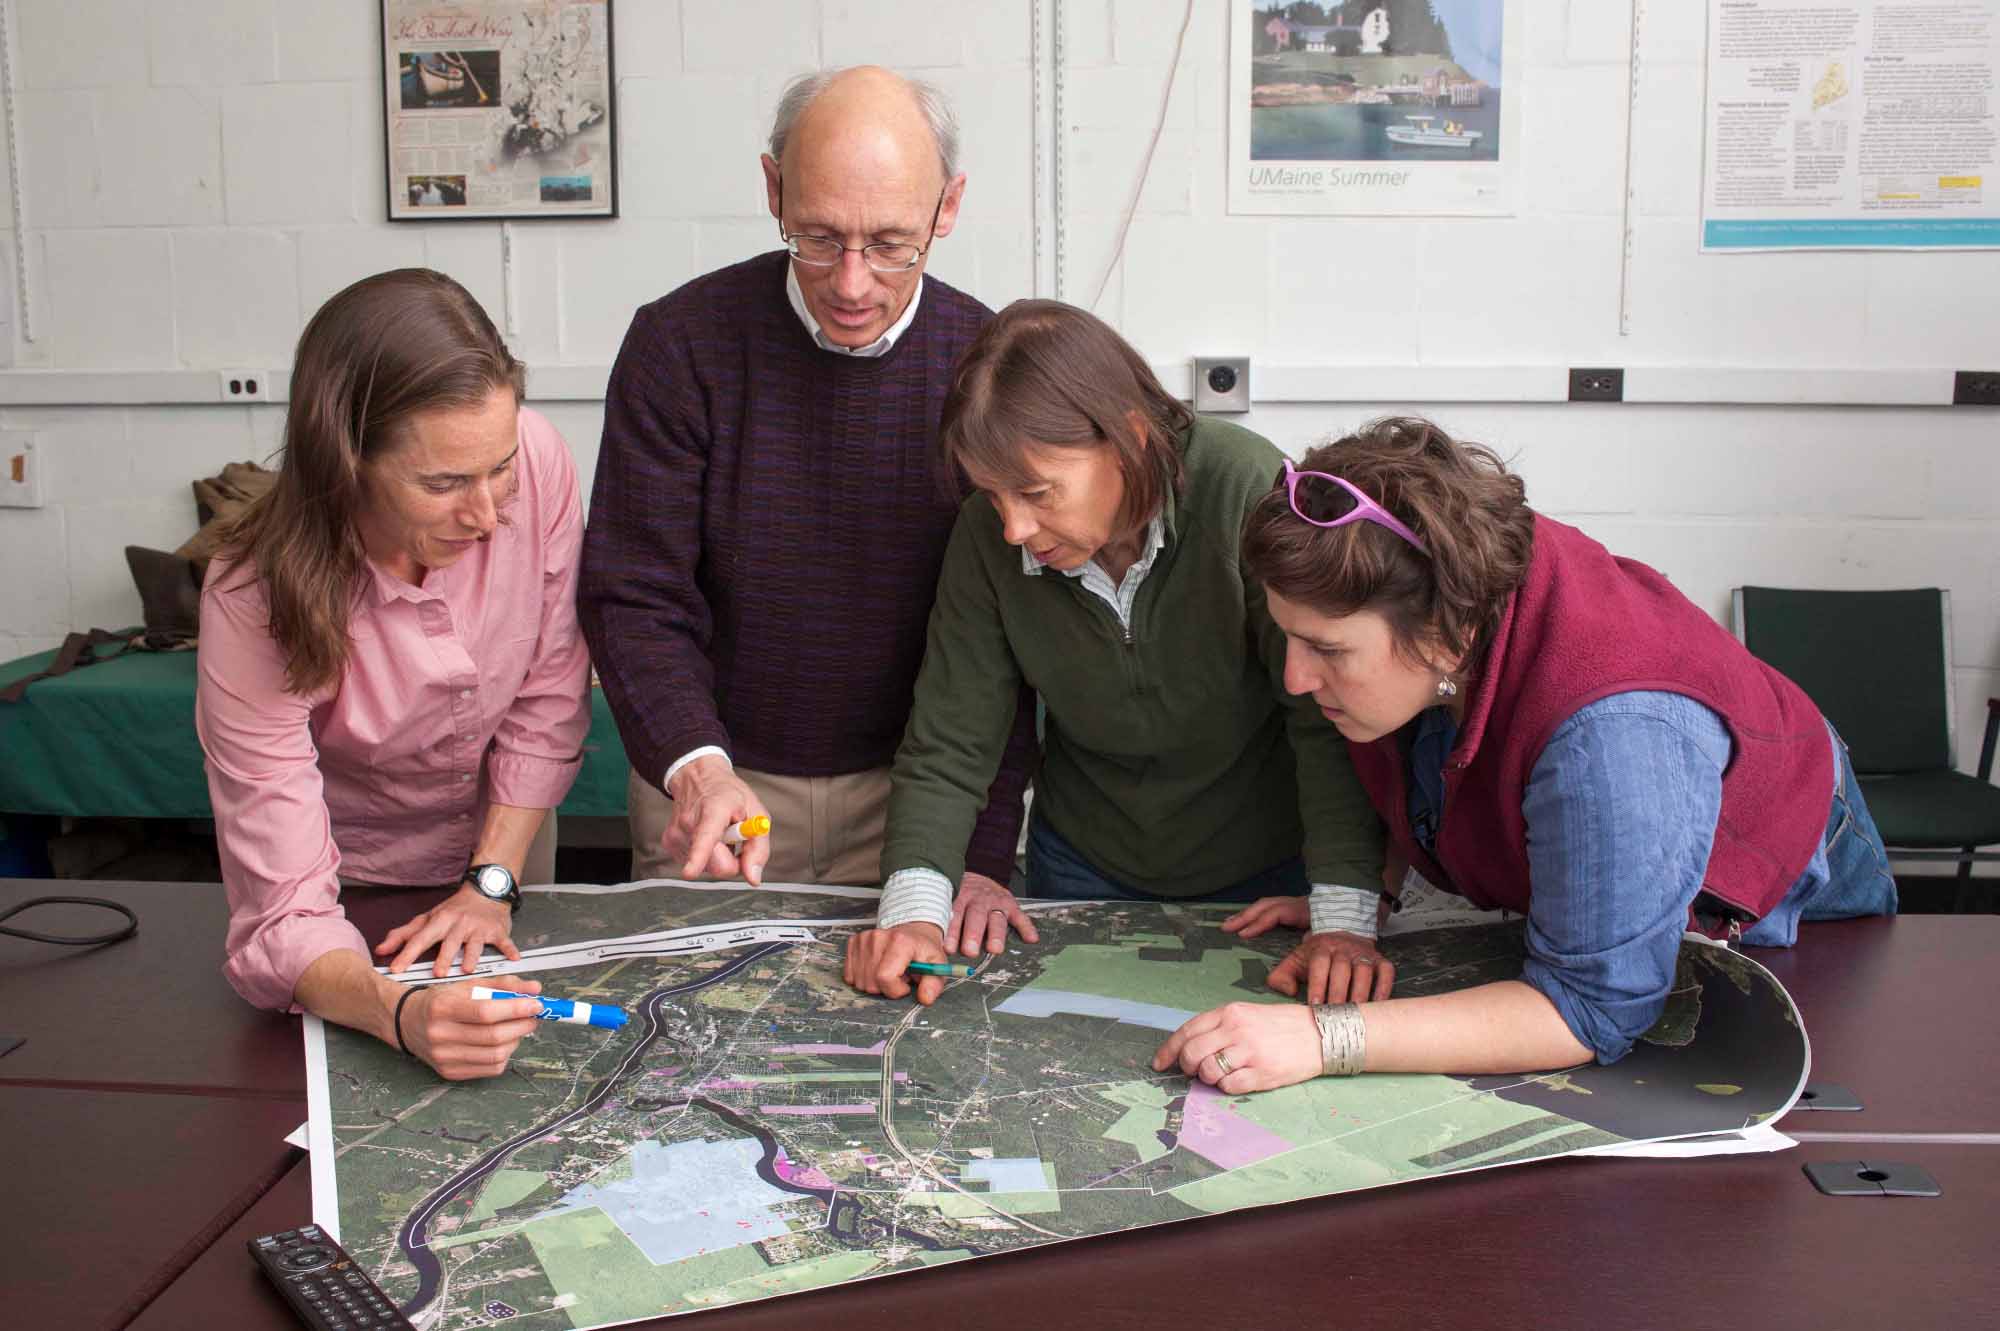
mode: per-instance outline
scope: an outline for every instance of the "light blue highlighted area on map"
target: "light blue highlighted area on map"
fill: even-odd
[[[788,1227],[776,1208],[793,1199],[791,1195],[763,1181],[755,1171],[763,1149],[754,1137],[728,1141],[639,1142],[629,1151],[629,1174],[612,1182],[582,1184],[565,1195],[547,1216],[597,1207],[657,1266],[786,1234]]]
[[[1036,1156],[969,1160],[962,1162],[956,1188],[947,1191],[906,1193],[902,1199],[909,1205],[935,1208],[946,1218],[958,1220],[982,1220],[995,1216],[1008,1217],[1032,1214],[1055,1214],[1063,1209],[1055,1168]]]
[[[998,1193],[1030,1192],[1044,1190],[1048,1185],[1044,1162],[1038,1157],[979,1159],[967,1162],[960,1171],[961,1181],[981,1181],[987,1183],[991,1192]]]
[[[1171,1032],[1195,1015],[1192,1011],[1108,996],[1037,987],[1021,989],[994,1007],[995,1011],[1016,1016],[1042,1018],[1060,1014],[1102,1017],[1129,1024]]]

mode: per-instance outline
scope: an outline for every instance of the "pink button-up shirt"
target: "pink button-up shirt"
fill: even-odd
[[[215,560],[202,595],[196,716],[216,820],[222,873],[231,909],[224,974],[241,995],[262,1008],[289,1009],[298,976],[318,957],[342,947],[367,955],[364,941],[338,904],[339,877],[402,884],[449,883],[465,871],[489,802],[551,809],[563,800],[581,764],[581,746],[589,725],[589,661],[573,610],[582,525],[577,475],[565,441],[545,418],[526,408],[519,413],[518,494],[493,538],[414,586],[367,564],[349,623],[351,653],[341,682],[307,696],[286,692],[284,657],[270,633],[262,579]]]

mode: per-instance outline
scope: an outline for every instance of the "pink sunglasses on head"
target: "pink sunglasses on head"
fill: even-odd
[[[1287,458],[1280,480],[1286,487],[1290,506],[1295,514],[1312,525],[1323,528],[1334,528],[1365,520],[1388,529],[1428,556],[1427,548],[1408,527],[1356,487],[1344,479],[1325,472],[1297,470]]]

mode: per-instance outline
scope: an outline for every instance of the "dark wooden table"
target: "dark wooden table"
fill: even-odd
[[[1098,1239],[700,1315],[699,1326],[748,1328],[891,1321],[1018,1329],[1023,1325],[1156,1328],[1165,1322],[1234,1327],[1349,1318],[1375,1326],[1698,1327],[1971,1326],[2000,1306],[2000,1280],[1988,1255],[2000,1197],[2000,1147],[1929,1141],[1873,1144],[1857,1139],[1764,1156],[1681,1161],[1569,1160],[1497,1170]],[[140,937],[84,955],[0,938],[0,1030],[29,1036],[29,1045],[0,1061],[0,1113],[9,1127],[5,1174],[23,1233],[0,1262],[0,1283],[63,1327],[112,1324],[160,1288],[133,1326],[291,1327],[294,1323],[243,1251],[248,1236],[294,1227],[311,1216],[309,1170],[279,1139],[304,1116],[298,1021],[248,1009],[221,979],[222,893],[211,885],[0,882],[0,903],[47,891],[116,897],[141,913]],[[1797,996],[1814,1046],[1815,1079],[1845,1083],[1870,1106],[1862,1114],[1792,1114],[1782,1126],[1795,1131],[2000,1134],[1992,960],[2000,946],[2000,917],[1911,917],[1810,926],[1799,950],[1755,953]],[[1799,1171],[1807,1160],[1902,1160],[1926,1166],[1946,1188],[1940,1200],[1822,1197]],[[441,891],[349,891],[348,910],[370,940],[442,897]],[[106,1250],[132,1253],[130,1277],[100,1278]]]
[[[0,880],[0,908],[41,895],[101,896],[133,909],[141,924],[136,937],[87,950],[0,936],[0,1034],[25,1037],[25,1044],[0,1060],[0,1082],[101,1089],[168,1090],[303,1101],[305,1090],[298,1019],[250,1008],[220,975],[227,913],[223,891],[210,884]],[[17,916],[9,923],[43,932],[93,935],[124,923],[113,912],[76,906],[45,906]]]
[[[141,921],[136,937],[86,950],[0,936],[0,1035],[25,1037],[25,1044],[0,1059],[0,1084],[143,1091],[148,1090],[303,1100],[305,1091],[300,1019],[250,1007],[220,974],[228,910],[222,888],[213,884],[88,882],[0,879],[0,909],[34,897],[56,895],[102,897],[128,905]],[[365,889],[343,893],[350,915],[371,940],[447,895],[438,889]],[[47,906],[14,917],[11,924],[46,933],[95,934],[124,923],[110,911],[76,906]]]
[[[1859,1112],[1794,1112],[1779,1122],[1780,1131],[1882,1134],[1927,1133],[2000,1133],[2000,932],[2000,915],[1917,915],[1804,925],[1800,946],[1787,950],[1751,949],[1747,954],[1768,968],[1792,994],[1804,1019],[1812,1056],[1811,1081],[1844,1085],[1866,1106]]]
[[[1815,1145],[1768,1156],[1675,1161],[1574,1160],[1524,1165],[1066,1244],[643,1325],[749,1331],[806,1326],[949,1326],[969,1331],[1067,1327],[1156,1331],[1163,1327],[1532,1327],[1547,1331],[1635,1328],[1963,1328],[1988,1324],[2000,1302],[2000,1271],[1991,1260],[1993,1217],[2000,1212],[2000,1149],[1964,1145],[1899,1146],[1885,1157],[1924,1165],[1945,1188],[1940,1199],[1830,1198],[1816,1191],[1800,1170],[1805,1161],[1850,1159],[1852,1152]],[[302,1161],[133,1323],[134,1331],[210,1326],[277,1331],[295,1324],[244,1252],[248,1238],[298,1226],[310,1217],[309,1168]]]
[[[122,1326],[175,1279],[303,1156],[281,1140],[305,1114],[304,1101],[50,1088],[0,1085],[0,1183],[7,1212],[0,1252],[1,1326],[76,1329]],[[230,1325],[221,1320],[181,1325]]]

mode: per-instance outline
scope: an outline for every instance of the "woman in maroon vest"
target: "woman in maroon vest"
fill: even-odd
[[[1354,766],[1387,828],[1392,853],[1476,905],[1526,914],[1528,955],[1521,978],[1424,998],[1290,1007],[1232,1004],[1190,1019],[1155,1056],[1233,1094],[1287,1084],[1324,1072],[1510,1073],[1619,1059],[1662,1012],[1684,927],[1779,947],[1794,943],[1799,920],[1895,912],[1895,884],[1842,744],[1801,689],[1750,654],[1659,574],[1526,507],[1523,485],[1488,448],[1458,443],[1423,419],[1389,418],[1307,454],[1250,513],[1243,540],[1245,570],[1265,584],[1272,616],[1287,635],[1286,687],[1311,695],[1347,741]]]

